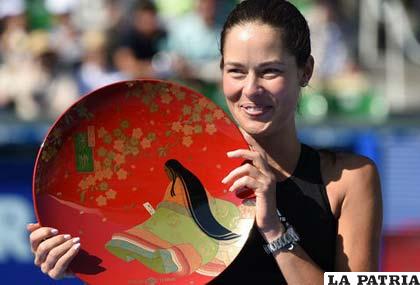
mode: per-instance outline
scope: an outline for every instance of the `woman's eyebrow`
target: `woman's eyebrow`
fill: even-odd
[[[224,63],[224,65],[228,65],[238,67],[240,67],[244,65],[238,62],[237,62],[228,61]]]
[[[278,60],[271,60],[273,61],[269,61],[258,64],[258,67],[262,67],[274,65],[286,66],[286,63],[283,62]],[[244,65],[238,62],[231,61],[227,61],[223,64],[226,66],[227,65],[236,67],[240,67],[244,66]]]
[[[264,67],[270,65],[277,65],[284,66],[287,64],[283,62],[278,60],[273,60],[271,61],[264,62],[258,65],[261,67]]]

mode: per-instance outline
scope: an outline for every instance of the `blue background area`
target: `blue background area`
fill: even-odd
[[[36,221],[32,206],[32,172],[35,159],[36,147],[27,148],[29,147],[8,146],[6,155],[4,146],[0,156],[0,200],[5,197],[16,196],[23,199],[21,204],[27,206],[30,210],[31,218],[26,222],[32,222]],[[80,284],[84,283],[79,280],[74,278],[56,281],[43,274],[38,267],[34,266],[32,256],[24,261],[16,260],[16,257],[10,249],[7,253],[4,261],[0,261],[0,268],[1,284],[10,285],[14,284],[18,285],[25,284]],[[8,224],[17,222],[12,213],[6,215],[0,218],[1,223]],[[22,227],[22,235],[26,235],[24,238],[27,240],[26,226],[25,222],[12,227]],[[10,148],[14,148],[16,152],[11,151]],[[4,235],[5,233],[0,232],[0,235]]]

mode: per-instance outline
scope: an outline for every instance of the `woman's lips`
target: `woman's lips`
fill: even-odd
[[[247,114],[251,116],[260,116],[264,114],[269,111],[272,107],[270,106],[250,104],[244,104],[240,106],[243,111]]]

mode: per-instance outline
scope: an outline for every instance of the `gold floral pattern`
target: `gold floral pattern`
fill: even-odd
[[[47,140],[45,140],[42,146],[42,152],[40,157],[42,161],[47,162],[51,160],[58,152],[62,145],[62,129],[59,127],[57,127],[52,130],[51,135]]]
[[[117,192],[111,189],[109,190],[104,194],[106,195],[107,199],[115,199],[116,197]]]
[[[127,120],[123,120],[119,123],[119,127],[108,131],[104,126],[97,128],[97,137],[103,141],[104,145],[96,149],[97,158],[94,162],[94,173],[87,175],[80,180],[78,184],[78,191],[80,195],[80,202],[85,203],[87,196],[94,200],[99,207],[108,205],[108,200],[115,200],[119,191],[113,189],[109,189],[109,180],[115,176],[118,180],[127,180],[129,173],[124,166],[127,160],[127,155],[136,156],[143,150],[151,148],[154,141],[156,141],[156,134],[152,132],[144,134],[141,128],[136,127],[130,130],[131,123]],[[97,192],[98,196],[94,197]]]
[[[173,99],[171,95],[170,94],[165,92],[165,93],[160,96],[160,99],[162,103],[166,104],[170,104]]]
[[[128,175],[127,171],[126,171],[123,169],[119,169],[116,174],[117,174],[118,179],[121,180],[125,180],[127,177],[127,173]]]
[[[172,128],[170,128],[174,131],[178,132],[182,129],[183,129],[182,125],[178,120],[177,122],[173,122],[172,124]]]
[[[142,130],[139,128],[134,128],[132,131],[132,137],[136,139],[139,139],[143,134]]]
[[[151,142],[148,138],[144,138],[141,142],[142,143],[140,143],[143,149],[150,148],[151,146]]]
[[[191,93],[190,104],[186,103],[181,107],[181,111],[177,121],[168,122],[168,129],[165,133],[166,137],[170,137],[173,131],[177,133],[182,132],[183,134],[180,141],[173,142],[168,146],[163,147],[163,146],[157,148],[157,153],[159,157],[167,156],[170,152],[171,148],[179,143],[184,147],[190,148],[194,142],[194,136],[203,134],[204,130],[208,135],[213,135],[217,132],[216,121],[221,120],[229,120],[221,109],[218,109],[216,104],[206,98],[197,96]],[[185,100],[185,91],[181,88],[177,86],[173,86],[169,88],[166,84],[162,84],[161,88],[157,88],[160,95],[160,100],[163,101],[163,96],[167,96],[168,103],[170,94],[179,101]],[[142,98],[143,103],[151,106],[154,102],[156,94],[147,94],[146,98]],[[153,92],[153,88],[145,83],[142,90],[146,92]],[[144,148],[149,148],[149,140],[144,140],[140,142]]]
[[[217,119],[218,120],[222,119],[224,116],[224,114],[222,110],[218,109],[216,109],[213,114],[213,117]]]
[[[96,200],[98,206],[103,206],[107,205],[107,198],[105,196],[101,195],[97,197]]]
[[[184,135],[192,135],[193,133],[194,127],[190,125],[184,125],[183,130]]]
[[[190,147],[193,142],[192,137],[190,136],[184,136],[182,140],[182,144],[187,147]]]
[[[213,124],[206,124],[206,128],[205,130],[208,134],[213,135],[215,132],[216,134],[217,129],[215,125]]]
[[[98,124],[93,121],[95,114],[89,111],[86,104],[78,104],[63,116],[62,125],[55,126],[44,145],[40,157],[43,162],[49,162],[58,152],[62,146],[63,130],[74,126],[79,120],[89,121],[89,126],[93,127],[93,139],[97,139],[93,149],[93,172],[81,174],[80,181],[75,182],[80,203],[92,202],[99,206],[107,206],[111,200],[117,199],[120,189],[115,188],[109,180],[114,179],[121,181],[129,180],[131,172],[135,169],[129,157],[144,155],[150,157],[170,157],[174,147],[190,148],[197,144],[201,135],[215,135],[218,131],[217,126],[219,121],[230,124],[230,120],[223,111],[207,98],[201,97],[179,86],[165,83],[130,81],[125,83],[128,88],[124,94],[126,99],[136,100],[145,107],[138,115],[143,117],[144,111],[152,113],[159,112],[164,115],[170,114],[172,119],[165,123],[166,130],[158,132],[162,125],[162,121],[151,121],[146,123],[142,117],[138,118],[141,124],[133,118],[129,119],[123,118],[115,124],[113,128]],[[63,178],[68,178],[73,171],[66,170]],[[201,147],[200,151],[207,152],[207,146]],[[133,191],[138,191],[137,187],[129,186]],[[157,140],[158,136],[164,136],[164,139]],[[116,112],[124,113],[117,108]],[[154,171],[154,167],[150,167],[150,171]]]

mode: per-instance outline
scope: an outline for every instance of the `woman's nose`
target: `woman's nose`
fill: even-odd
[[[253,74],[249,73],[244,84],[243,91],[243,95],[248,96],[246,97],[251,97],[260,93],[261,93],[262,88],[259,83],[258,77]]]

